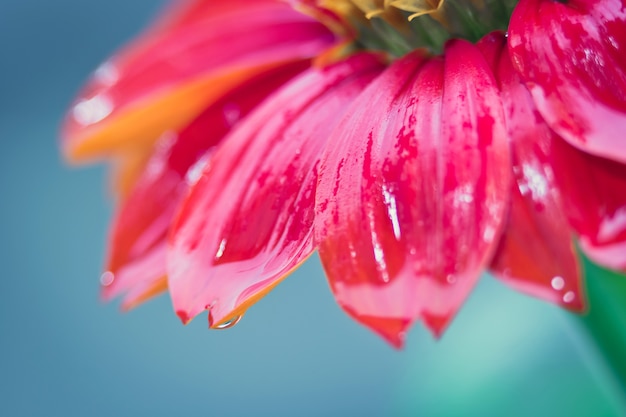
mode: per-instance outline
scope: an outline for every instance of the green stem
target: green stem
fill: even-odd
[[[609,383],[609,387],[613,392],[622,410],[626,415],[626,277],[599,267],[583,257],[583,261],[589,306],[588,314],[579,316],[579,321],[588,334],[589,338],[604,361],[604,371]]]

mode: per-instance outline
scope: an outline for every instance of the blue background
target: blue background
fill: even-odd
[[[144,25],[163,3],[156,0],[1,0],[0,5],[0,314],[0,416],[165,416],[196,415],[235,416],[245,415],[266,416],[613,416],[617,414],[609,387],[602,383],[604,375],[574,321],[565,311],[518,294],[486,276],[439,343],[418,325],[411,331],[406,350],[396,351],[344,315],[333,300],[317,259],[312,260],[251,310],[235,328],[224,331],[208,331],[204,317],[183,328],[173,313],[166,295],[129,313],[120,313],[115,303],[106,306],[98,300],[98,282],[111,204],[108,199],[105,172],[102,167],[70,168],[63,163],[57,151],[57,131],[62,115],[89,72]]]

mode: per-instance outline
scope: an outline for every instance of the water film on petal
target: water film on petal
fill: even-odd
[[[323,265],[338,303],[354,318],[375,331],[394,346],[401,347],[407,328],[419,318],[437,335],[441,334],[470,292],[493,253],[499,238],[509,194],[509,154],[500,99],[491,70],[476,47],[464,40],[448,43],[444,56],[431,58],[417,51],[395,62],[361,94],[333,134],[322,159],[316,201],[315,238]]]

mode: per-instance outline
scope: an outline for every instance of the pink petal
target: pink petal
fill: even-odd
[[[552,129],[571,144],[585,151],[626,163],[626,47],[626,8],[623,0],[574,0],[566,1],[544,0],[521,0],[514,11],[509,27],[509,48],[514,64],[530,91],[541,114]]]
[[[562,192],[566,211],[570,222],[579,235],[581,249],[593,260],[609,268],[626,271],[626,165],[613,161],[587,154],[562,141],[554,142],[552,152],[554,160],[555,178]]]
[[[244,6],[237,0],[231,7],[221,4],[229,2],[184,2],[180,13],[176,7],[170,11],[176,16],[170,21],[162,21],[99,68],[80,94],[65,123],[63,145],[66,154],[72,158],[81,159],[117,153],[123,150],[149,147],[165,130],[179,130],[193,119],[216,98],[262,69],[281,63],[315,56],[328,47],[334,39],[331,33],[321,24],[296,12],[281,1],[250,1]]]
[[[316,175],[315,167],[328,135],[347,105],[382,68],[378,57],[371,55],[359,55],[326,69],[310,69],[271,97],[228,136],[182,206],[172,232],[168,266],[169,284],[175,310],[184,323],[205,309],[209,310],[209,325],[218,329],[242,314],[246,309],[269,291],[310,255],[314,248],[311,241]]]
[[[395,346],[401,346],[408,326],[420,316],[436,335],[440,335],[471,290],[495,249],[508,200],[510,163],[501,106],[495,81],[484,59],[476,47],[464,41],[453,41],[447,45],[444,57],[428,58],[416,51],[397,61],[362,93],[332,136],[322,159],[316,202],[315,237],[321,259],[338,302],[352,317],[369,327]]]
[[[232,0],[226,1],[204,0],[170,0],[170,2],[162,12],[159,18],[150,27],[143,36],[149,37],[153,33],[164,33],[169,31],[173,31],[180,28],[203,20],[213,15],[239,14],[243,8],[252,9],[270,7],[277,4],[277,0]]]
[[[126,293],[124,300],[125,306],[135,305],[138,298],[145,299],[144,293],[166,278],[166,258],[165,245],[168,230],[178,204],[187,192],[188,183],[193,181],[193,176],[200,174],[192,169],[195,165],[206,162],[224,136],[238,120],[244,117],[259,103],[280,86],[308,66],[308,61],[285,65],[263,73],[235,88],[204,111],[202,115],[178,134],[166,134],[161,140],[145,171],[127,199],[121,205],[113,223],[107,264],[108,276],[102,295],[107,299]],[[158,285],[164,290],[167,285]]]
[[[478,45],[485,55],[493,58],[493,68],[502,90],[502,98],[512,151],[513,184],[508,223],[491,266],[497,277],[518,290],[576,311],[584,310],[584,292],[581,279],[581,272],[574,246],[573,234],[569,226],[558,187],[555,182],[551,151],[553,141],[561,141],[549,128],[537,111],[529,92],[513,69],[507,49],[504,35],[496,33],[483,39]]]

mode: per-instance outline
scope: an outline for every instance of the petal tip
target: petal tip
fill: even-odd
[[[589,311],[589,309],[587,304],[584,300],[580,300],[570,305],[565,306],[566,309],[574,313],[582,315],[586,315]]]
[[[383,336],[386,341],[392,345],[392,347],[398,350],[402,350],[404,348],[406,341],[406,332],[401,332],[397,334],[390,337],[387,337]]]
[[[186,311],[182,310],[178,310],[177,309],[176,314],[181,321],[183,325],[187,325],[191,320],[191,319]]]
[[[431,333],[436,340],[440,340],[444,333],[450,323],[452,317],[447,315],[445,316],[439,316],[428,314],[423,314],[423,320],[425,325]]]
[[[393,347],[399,350],[403,349],[405,344],[407,331],[413,321],[402,318],[386,318],[370,316],[360,316],[348,313],[353,317],[381,337]]]

